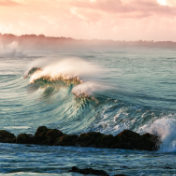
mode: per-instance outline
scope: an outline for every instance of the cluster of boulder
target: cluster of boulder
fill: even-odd
[[[73,146],[88,147],[105,148],[109,148],[132,149],[143,150],[154,151],[158,150],[160,143],[161,143],[159,137],[148,133],[141,135],[132,131],[128,130],[125,130],[115,136],[111,135],[107,135],[97,132],[93,132],[83,133],[78,136],[79,135],[68,135],[63,133],[59,130],[55,129],[49,129],[45,126],[39,126],[34,135],[28,134],[23,133],[18,135],[17,137],[9,132],[4,130],[0,130],[0,142],[3,143],[7,143],[28,144],[49,145],[62,146]]]
[[[105,176],[109,176],[105,171],[101,170],[97,170],[90,168],[80,169],[77,167],[73,166],[71,170],[68,172],[74,172],[79,173],[85,175],[91,175],[89,174],[94,175]],[[113,175],[116,176],[126,176],[123,174],[116,174],[118,175]]]

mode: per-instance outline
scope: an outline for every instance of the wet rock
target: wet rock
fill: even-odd
[[[39,129],[36,130],[35,136],[34,134],[35,141],[36,143],[40,143],[44,140],[46,140],[46,137],[45,136],[48,130],[49,129],[45,126],[41,126],[37,128]]]
[[[39,126],[33,138],[30,134],[24,134],[24,133],[17,136],[17,138],[12,134],[4,130],[0,130],[0,142],[9,143],[29,144],[49,145],[68,146],[94,147],[99,148],[110,148],[131,149],[144,150],[155,151],[159,149],[159,145],[161,144],[160,138],[157,136],[147,133],[142,135],[142,136],[137,133],[134,132],[129,130],[125,130],[120,133],[114,137],[115,136],[109,135],[105,135],[98,132],[94,132],[82,133],[79,137],[76,135],[69,135],[63,134],[60,130],[54,129],[49,129],[45,126]]]
[[[50,141],[49,144],[54,144],[58,139],[59,138],[62,136],[63,136],[63,134],[60,130],[54,129],[49,129],[46,134],[47,135],[45,135],[48,140]]]
[[[97,147],[101,146],[101,142],[102,140],[103,134],[102,134],[98,132],[89,132],[87,133],[83,133],[79,136],[78,143],[80,146],[87,147]]]
[[[155,151],[159,149],[160,141],[159,137],[151,134],[147,133],[143,135],[142,136],[137,133],[134,132],[129,130],[125,130],[115,136],[115,141],[113,147],[114,148],[129,149],[146,150],[151,151]]]
[[[33,144],[34,142],[33,136],[31,134],[27,134],[23,133],[24,134],[19,134],[16,139],[16,143],[21,144]]]
[[[78,168],[74,166],[74,167],[71,168],[73,169],[68,172],[74,172],[79,173],[85,175],[90,175],[88,174],[103,176],[108,176],[108,175],[105,171],[101,170],[95,170],[91,168],[81,169]]]
[[[112,135],[103,135],[101,141],[101,147],[106,148],[113,148],[113,147],[115,140],[114,136]]]
[[[65,136],[61,136],[57,142],[56,141],[55,145],[64,146],[75,146],[76,145],[78,140],[78,136],[76,135],[63,135]]]
[[[41,126],[39,127],[38,127],[36,131],[35,136],[39,136],[42,132],[48,131],[48,128],[45,126]]]
[[[79,137],[75,135],[64,135],[60,137],[58,141],[54,143],[54,145],[63,146],[76,146],[87,147],[106,148],[115,148],[128,149],[147,150],[152,150],[150,151],[157,150],[158,148],[159,138],[156,136],[149,134],[148,133],[141,136],[139,134],[129,130],[125,130],[123,131],[114,137],[115,136],[109,135],[105,135],[98,132],[94,132],[82,133]]]
[[[117,135],[115,137],[115,142],[113,148],[131,149],[138,149],[139,147],[139,145],[141,140],[141,136],[139,134],[129,130],[125,130],[123,131]]]
[[[168,166],[167,166],[163,168],[166,169],[174,169],[172,168]]]
[[[159,145],[161,144],[160,138],[158,136],[147,133],[146,133],[142,135],[141,138],[141,144],[139,149],[151,151],[155,151],[159,149]]]
[[[38,128],[34,136],[34,140],[36,144],[47,145],[53,145],[63,134],[60,130],[54,129],[49,129],[45,126],[42,126],[38,127]]]
[[[0,142],[5,143],[15,143],[16,142],[16,138],[15,135],[5,130],[0,130]]]

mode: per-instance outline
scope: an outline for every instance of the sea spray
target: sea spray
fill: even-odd
[[[164,117],[155,121],[151,126],[149,129],[149,133],[150,132],[153,134],[160,136],[160,138],[162,142],[160,146],[159,152],[176,152],[176,123],[175,116],[172,116],[172,118],[170,117]]]
[[[0,43],[0,56],[1,58],[5,58],[9,57],[9,58],[17,56],[20,52],[19,46],[17,41],[13,41],[13,42],[7,45],[2,45],[4,44]]]
[[[23,76],[25,78],[29,77],[30,75],[30,83],[36,83],[40,81],[45,80],[50,83],[50,85],[54,82],[61,81],[65,83],[65,85],[73,84],[79,86],[75,86],[72,91],[76,96],[79,96],[84,94],[88,96],[89,95],[91,94],[96,90],[104,89],[109,86],[106,85],[101,83],[102,77],[102,73],[105,73],[105,69],[104,71],[100,66],[94,65],[91,63],[78,58],[64,58],[66,59],[62,59],[56,60],[57,59],[49,60],[35,60],[34,62],[30,63],[28,67]]]
[[[89,78],[93,78],[95,79],[99,77],[101,73],[102,69],[102,68],[96,65],[91,64],[91,63],[78,58],[66,58],[62,59],[49,59],[36,60],[30,64],[27,70],[24,74],[24,77],[27,77],[29,71],[34,67],[38,67],[42,69],[42,73],[41,73],[31,80],[39,78],[43,76],[48,76],[54,79],[60,75],[62,75],[69,78],[72,77]]]

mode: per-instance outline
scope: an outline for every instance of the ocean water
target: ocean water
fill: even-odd
[[[79,134],[84,132],[93,131],[115,135],[125,129],[128,129],[142,134],[148,132],[160,136],[162,143],[159,150],[154,152],[132,150],[110,149],[101,149],[74,147],[57,147],[32,145],[0,144],[0,175],[24,175],[28,176],[35,175],[62,175],[69,176],[82,174],[68,173],[72,166],[76,166],[82,168],[90,167],[96,169],[103,169],[111,176],[118,174],[125,174],[131,176],[151,176],[155,175],[172,176],[176,175],[176,83],[176,51],[172,50],[164,49],[130,48],[106,49],[94,49],[65,51],[20,51],[15,43],[15,46],[0,53],[0,129],[7,130],[17,135],[21,133],[26,133],[33,134],[38,126],[44,125],[50,128],[56,128],[68,134]]]

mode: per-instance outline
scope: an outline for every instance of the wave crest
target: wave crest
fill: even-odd
[[[30,84],[37,84],[42,87],[49,86],[53,86],[57,87],[64,86],[74,85],[72,92],[72,93],[78,97],[78,96],[82,96],[86,97],[91,95],[95,90],[100,90],[102,86],[100,86],[101,82],[101,77],[102,69],[99,67],[81,59],[75,58],[68,58],[59,60],[53,59],[49,60],[51,61],[41,60],[37,60],[31,63],[26,71],[23,76],[30,79]]]

